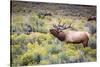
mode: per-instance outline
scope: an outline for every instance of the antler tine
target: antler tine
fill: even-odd
[[[66,26],[66,24],[63,25],[63,30],[66,29],[71,28],[71,24],[70,24]]]
[[[58,25],[58,27],[62,26],[59,24],[62,22],[59,22]]]
[[[72,24],[71,23],[65,28],[71,28],[72,26],[71,27]]]
[[[61,27],[60,23],[60,21],[58,25],[54,24],[53,25],[54,28],[59,29],[60,29],[60,25]]]
[[[65,23],[61,25],[59,21],[59,24],[57,25],[53,24],[53,27],[57,29],[62,30],[67,29],[72,27],[71,24],[67,25]]]
[[[66,27],[66,23],[65,22],[62,26],[65,28]]]
[[[66,26],[65,25],[65,24],[66,23],[62,24],[62,27]]]
[[[58,28],[57,27],[54,23],[53,26],[54,28]]]
[[[73,30],[78,31],[76,28],[72,27],[72,24],[70,24],[68,28],[71,28]]]

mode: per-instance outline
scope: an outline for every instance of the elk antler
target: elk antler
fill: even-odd
[[[63,30],[66,29],[71,28],[71,24],[67,25],[65,23],[61,25],[59,21],[59,24],[57,25],[53,25],[53,27],[59,30]]]

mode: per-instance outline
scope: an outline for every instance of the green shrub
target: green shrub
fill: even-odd
[[[51,64],[57,64],[61,63],[61,61],[58,55],[57,54],[53,54],[51,55],[50,55],[49,59]]]
[[[41,59],[40,64],[45,65],[50,64],[50,61],[48,60],[42,60]]]
[[[36,42],[41,45],[45,45],[44,46],[49,44],[52,43],[53,37],[49,34],[42,34],[44,33],[41,34],[33,39],[34,41],[35,42]]]
[[[9,44],[14,45],[16,44],[16,40],[17,34],[13,34],[15,35],[11,35],[10,39],[11,37],[11,42],[10,40],[11,43]]]
[[[29,43],[28,45],[27,43],[27,48],[28,48],[27,52],[23,55],[22,54],[20,59],[21,65],[35,65],[39,63],[40,63],[41,60],[45,60],[48,59],[48,50],[44,47],[41,46],[37,44],[33,44]],[[39,48],[39,49],[38,50],[38,48]]]
[[[82,50],[84,53],[84,57],[87,58],[87,61],[96,61],[96,49],[92,49],[90,47],[86,48],[82,49]]]
[[[23,34],[22,34],[16,37],[16,43],[23,45],[26,45],[29,41],[30,43],[30,39],[29,35]]]
[[[20,15],[17,16],[16,15],[13,19],[12,17],[11,28],[11,29],[12,34],[14,30],[17,34],[18,33],[23,32],[24,22],[24,16]]]
[[[94,35],[95,36],[91,36],[89,39],[89,44],[88,42],[89,45],[88,46],[94,49],[96,49],[96,36]]]
[[[67,57],[65,51],[63,51],[58,54],[58,55],[61,60],[61,63],[67,63],[68,59],[68,55]]]
[[[12,45],[11,48],[12,52],[10,52],[14,55],[18,55],[22,54],[22,52],[21,45]]]
[[[62,49],[61,50],[61,46],[57,45],[57,46],[52,44],[52,45],[49,46],[48,49],[51,54],[55,54],[59,53]]]
[[[21,45],[17,44],[15,45],[11,45],[11,60],[12,66],[19,66],[20,64],[19,60],[20,61],[20,59],[19,58],[21,54],[22,56],[23,52],[23,48],[22,50]]]
[[[20,65],[23,65],[21,66],[27,65],[34,62],[34,58],[33,60],[34,56],[32,53],[27,52],[26,54],[25,52],[25,54],[21,56],[20,61]],[[35,56],[35,58],[36,58],[36,57]]]

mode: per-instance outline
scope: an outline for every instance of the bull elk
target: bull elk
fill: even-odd
[[[87,47],[88,45],[89,37],[89,33],[84,31],[70,31],[66,32],[62,30],[64,30],[72,27],[71,24],[66,26],[66,24],[61,25],[59,24],[57,25],[53,25],[54,29],[50,29],[50,33],[61,41],[63,41],[69,43],[82,43],[83,45],[83,47]]]

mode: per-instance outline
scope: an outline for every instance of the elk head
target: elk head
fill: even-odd
[[[71,24],[68,25],[64,24],[60,25],[60,23],[57,25],[53,25],[54,29],[50,29],[50,33],[59,39],[59,40],[64,41],[65,39],[66,34],[61,30],[64,30],[70,28],[71,28]]]

